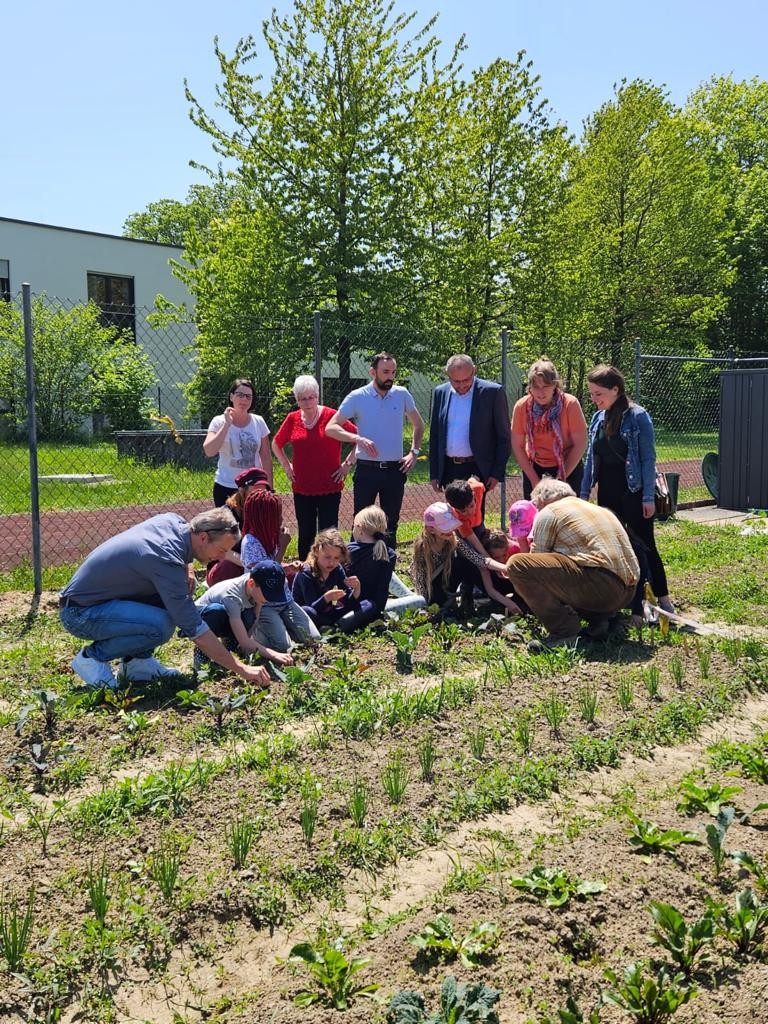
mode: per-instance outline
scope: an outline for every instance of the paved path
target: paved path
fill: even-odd
[[[196,500],[164,504],[138,504],[111,508],[44,512],[41,517],[41,541],[44,567],[79,562],[100,543],[119,532],[157,513],[175,510],[187,519],[212,506],[209,500]],[[25,562],[31,562],[31,518],[29,514],[0,515],[0,536],[3,542],[0,552],[0,571],[8,571]],[[423,509],[437,497],[428,483],[407,484],[401,519],[405,522],[420,519]],[[680,489],[703,485],[699,460],[678,460],[662,464],[664,471],[680,473]],[[350,486],[343,492],[340,518],[341,526],[349,530],[352,522],[352,494]],[[522,477],[513,475],[506,480],[506,504],[522,497]],[[498,489],[489,495],[487,506],[489,523],[498,525],[500,520]],[[285,524],[294,534],[296,525],[291,495],[283,495]]]

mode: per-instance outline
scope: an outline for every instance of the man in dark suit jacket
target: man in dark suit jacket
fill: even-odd
[[[468,479],[472,474],[480,478],[488,491],[493,490],[504,476],[511,451],[510,416],[505,392],[499,384],[476,377],[475,365],[467,354],[451,356],[445,368],[449,381],[435,388],[432,405],[429,448],[431,485],[437,493],[449,482],[456,479]]]

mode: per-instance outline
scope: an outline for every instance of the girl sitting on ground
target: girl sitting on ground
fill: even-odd
[[[489,557],[483,557],[465,540],[455,534],[460,524],[447,502],[434,502],[424,511],[422,533],[414,542],[410,573],[416,592],[423,596],[429,605],[438,605],[441,609],[454,600],[455,594],[462,584],[472,587],[478,578],[478,570],[488,568],[494,571],[505,571],[505,566]]]
[[[353,521],[352,540],[348,546],[349,563],[348,568],[360,581],[360,598],[362,603],[369,602],[372,607],[371,621],[384,613],[389,593],[389,589],[397,556],[394,550],[387,545],[387,524],[386,515],[378,505],[371,505],[358,512]]]
[[[338,530],[333,527],[319,532],[311,547],[306,564],[296,575],[293,582],[293,599],[299,604],[318,627],[336,626],[346,632],[358,627],[357,614],[365,608],[368,612],[375,607],[370,601],[360,602],[361,582],[356,576],[347,576],[343,566],[350,559],[347,546]]]

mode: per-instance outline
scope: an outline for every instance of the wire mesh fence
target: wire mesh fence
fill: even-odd
[[[37,475],[42,566],[74,564],[105,539],[157,512],[174,510],[187,517],[211,506],[215,460],[204,456],[202,445],[210,419],[224,411],[231,379],[242,376],[254,382],[254,412],[264,416],[272,437],[294,404],[290,386],[298,373],[314,373],[320,380],[323,404],[336,408],[348,390],[368,383],[371,354],[389,350],[399,359],[398,381],[408,387],[427,426],[421,455],[407,482],[401,517],[401,539],[412,535],[426,505],[436,497],[429,482],[429,422],[433,388],[443,382],[446,357],[466,348],[463,334],[420,335],[408,325],[342,324],[329,315],[308,314],[301,322],[252,322],[231,325],[236,345],[200,333],[193,320],[133,307],[115,308],[65,302],[42,295],[31,298],[31,321],[36,381],[34,409],[37,423]],[[681,473],[682,501],[706,498],[700,467],[702,455],[717,448],[720,369],[739,364],[733,352],[704,361],[624,348],[620,365],[657,425],[659,465]],[[32,555],[32,516],[29,438],[32,405],[26,389],[22,300],[18,295],[0,303],[0,522],[3,534],[0,573],[30,562]],[[523,394],[527,364],[540,353],[511,334],[503,340],[497,334],[475,357],[479,376],[505,384],[509,407]],[[547,354],[558,363],[566,389],[577,395],[590,415],[586,393],[587,347],[571,340],[547,345]],[[491,522],[501,521],[501,507],[522,496],[522,479],[511,459],[504,491],[493,492],[488,505]],[[290,484],[278,464],[274,465],[275,488],[283,494],[285,524],[296,534]],[[342,496],[339,525],[348,530],[353,517],[350,480]],[[404,452],[411,442],[410,424],[405,424]]]

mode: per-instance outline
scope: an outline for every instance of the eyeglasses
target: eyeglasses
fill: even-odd
[[[241,391],[236,391],[232,394],[238,398],[248,399],[252,399],[253,397],[252,393],[249,393]]]

